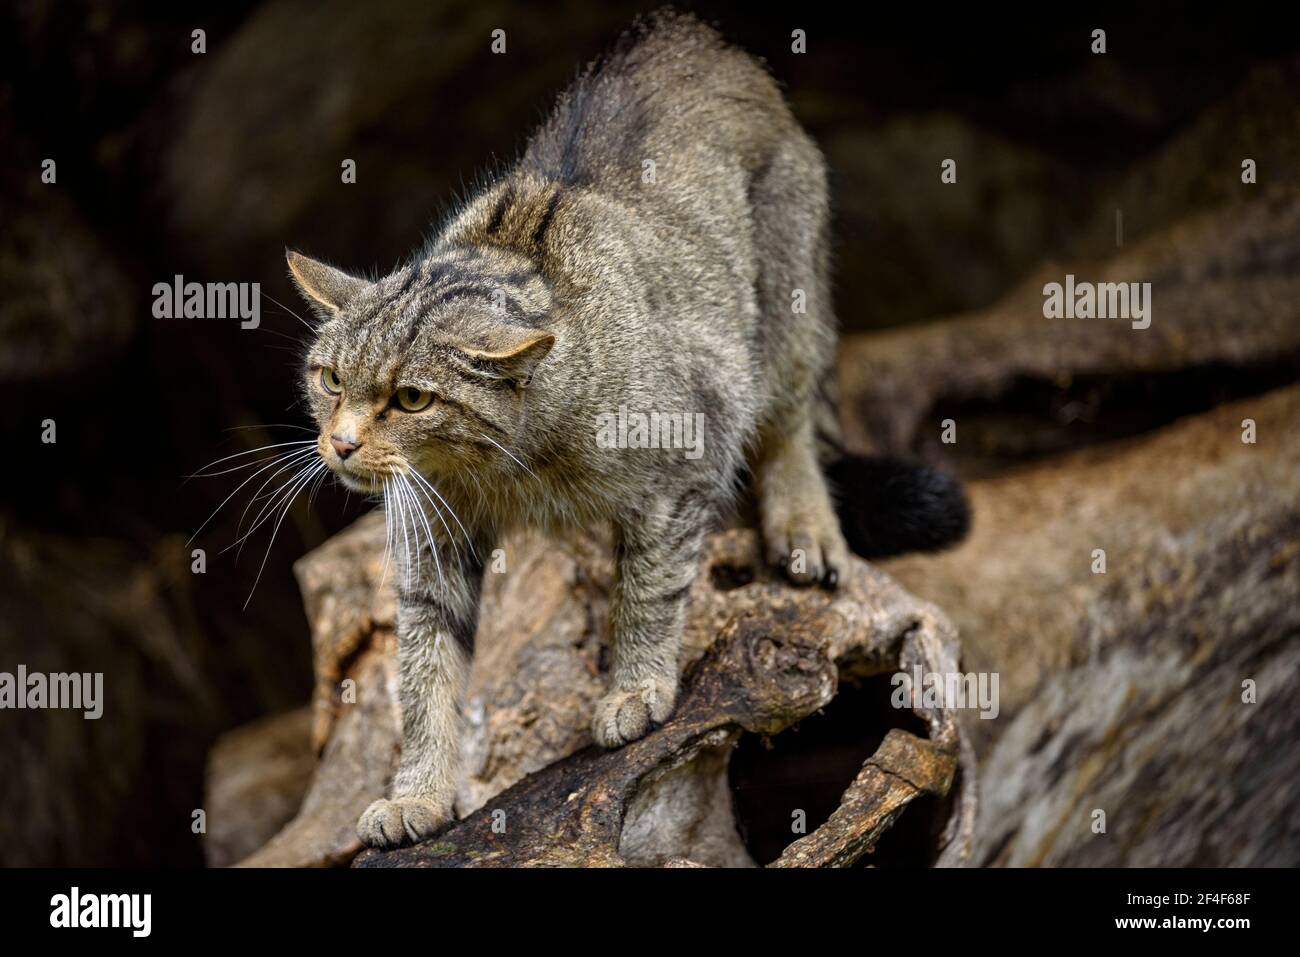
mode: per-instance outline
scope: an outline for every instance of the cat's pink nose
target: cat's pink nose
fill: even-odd
[[[341,459],[346,459],[359,447],[359,443],[355,443],[347,441],[336,436],[332,436],[330,440],[332,446]]]

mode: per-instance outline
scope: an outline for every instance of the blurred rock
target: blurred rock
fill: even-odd
[[[0,862],[5,866],[40,866],[73,861],[84,866],[141,866],[162,860],[199,864],[198,838],[191,830],[191,810],[202,807],[198,786],[204,756],[222,712],[207,670],[199,631],[184,599],[188,566],[162,547],[152,555],[115,541],[70,539],[15,527],[0,515],[0,637],[1,669],[12,674],[20,663],[30,672],[102,674],[102,716],[88,721],[80,710],[6,710],[0,744],[0,805],[10,812],[0,816]]]
[[[0,22],[15,48],[6,65],[15,77],[37,84],[50,103],[57,103],[61,143],[96,139],[133,121],[170,77],[194,62],[191,31],[203,27],[215,43],[245,16],[257,0],[202,0],[184,7],[107,2],[62,4],[56,0],[18,0],[0,12]],[[34,126],[49,117],[35,114],[42,102],[35,90],[23,89],[25,105],[34,112],[26,119]],[[66,158],[80,171],[90,170],[94,151]]]
[[[1047,265],[994,306],[972,315],[844,341],[839,363],[848,444],[946,461],[970,475],[974,529],[968,541],[944,555],[901,558],[884,566],[912,591],[950,611],[963,635],[965,669],[999,673],[1003,712],[996,721],[962,720],[978,754],[982,792],[974,863],[1011,865],[1238,866],[1291,864],[1300,858],[1300,834],[1295,815],[1300,723],[1283,690],[1300,657],[1296,594],[1300,594],[1300,441],[1293,427],[1300,401],[1300,233],[1300,181],[1252,187],[1245,198],[1204,197],[1209,208],[1177,219],[1103,259]],[[1121,320],[1044,318],[1042,284],[1063,281],[1067,272],[1086,282],[1152,282],[1152,324],[1142,331]],[[1241,703],[1247,679],[1259,687],[1259,704]],[[1106,550],[1106,574],[1093,574],[1094,548]],[[938,439],[946,419],[956,427],[955,445]],[[1246,419],[1254,420],[1259,442],[1242,442]],[[1096,809],[1107,815],[1106,834],[1092,832]]]
[[[62,165],[63,155],[41,157],[31,146],[5,134],[6,150],[0,169],[0,209],[6,226],[0,233],[0,386],[46,381],[108,364],[116,358],[135,330],[140,314],[138,297],[128,281],[112,249],[83,219],[68,192],[69,165]],[[42,183],[42,160],[55,159],[56,182]],[[0,130],[12,130],[7,112],[0,107]]]
[[[1109,57],[1096,57],[1074,73],[1012,88],[1003,112],[1004,125],[1021,125],[1019,138],[980,123],[998,115],[987,109],[980,116],[935,113],[891,118],[876,125],[845,122],[822,133],[822,145],[834,174],[836,209],[836,307],[844,329],[878,328],[985,307],[1045,260],[1110,257],[1116,248],[1116,210],[1122,211],[1124,244],[1131,245],[1173,225],[1179,219],[1224,205],[1252,205],[1263,193],[1300,195],[1300,117],[1293,92],[1300,86],[1300,58],[1258,65],[1222,96],[1179,73],[1140,74]],[[1241,163],[1248,156],[1258,163],[1258,184],[1243,185]],[[941,183],[940,164],[946,157],[957,160],[957,183]],[[1154,138],[1147,156],[1139,145]],[[1024,135],[1024,123],[1033,122],[1032,135]],[[1196,112],[1206,96],[1211,105]]]
[[[947,113],[896,118],[876,128],[848,126],[825,137],[822,145],[832,172],[836,207],[835,238],[836,308],[843,326],[852,329],[892,326],[940,314],[985,305],[1040,262],[1044,251],[1066,245],[1073,222],[1089,208],[1099,183],[1076,165],[980,128],[968,119]],[[956,160],[956,183],[941,182],[941,162],[950,158]]]
[[[391,636],[375,635],[372,647],[355,660],[348,673],[356,700],[337,721],[334,732],[314,770],[301,805],[295,816],[264,845],[238,863],[248,867],[316,867],[345,865],[362,848],[356,834],[356,822],[363,810],[385,789],[395,768],[399,745],[399,713],[394,703],[396,686],[395,651]]]
[[[958,419],[957,455],[975,452],[961,434],[970,417],[960,415],[960,402],[998,402],[1026,382],[1041,383],[1081,402],[1081,408],[1056,407],[1049,412],[1082,443],[1094,421],[1103,438],[1107,421],[1134,412],[1131,408],[1097,408],[1089,395],[1070,396],[1071,382],[1128,375],[1159,384],[1158,373],[1206,369],[1217,379],[1234,369],[1259,370],[1255,388],[1267,388],[1270,378],[1288,382],[1300,367],[1300,187],[1263,189],[1254,200],[1193,216],[1119,252],[1108,260],[1046,265],[988,310],[895,331],[845,337],[837,360],[845,436],[850,446],[895,452],[940,451],[935,411],[941,404]],[[1063,282],[1067,273],[1089,282],[1151,282],[1152,320],[1149,329],[1135,329],[1123,319],[1047,319],[1043,314],[1045,282]],[[1183,399],[1200,405],[1182,411],[1200,411],[1214,404],[1215,394]],[[1001,436],[1024,436],[1023,422],[1000,430]],[[1161,424],[1138,418],[1132,431]]]
[[[1300,57],[1259,65],[1225,95],[1212,104],[1152,156],[1126,172],[1114,190],[1103,197],[1076,245],[1089,255],[1115,247],[1115,210],[1123,212],[1124,242],[1139,240],[1189,215],[1227,206],[1248,206],[1257,200],[1259,192],[1300,196],[1300,108],[1295,91],[1300,88]],[[1256,184],[1242,183],[1242,162],[1249,157],[1256,162]]]
[[[1019,123],[1032,121],[1036,128],[1077,142],[1081,132],[1117,126],[1126,140],[1166,130],[1183,118],[1189,106],[1198,105],[1201,94],[1200,83],[1191,82],[1186,71],[1163,71],[1148,61],[1125,62],[1121,57],[1112,55],[1088,55],[1079,67],[1062,74],[1015,83],[1009,91],[1002,108]],[[1084,146],[1081,151],[1093,153]]]
[[[221,868],[237,862],[262,846],[297,813],[316,765],[316,755],[310,746],[311,708],[304,708],[244,725],[219,737],[208,757],[204,806],[207,813],[207,830],[203,840],[207,865]]]
[[[624,25],[621,13],[594,8],[578,18],[558,21],[548,12],[502,1],[421,3],[386,0],[364,4],[278,0],[261,5],[229,35],[213,34],[209,54],[197,60],[153,110],[136,136],[135,156],[159,155],[155,201],[176,244],[173,251],[221,277],[276,280],[284,291],[283,248],[310,244],[314,253],[358,269],[391,264],[417,246],[440,211],[446,210],[475,174],[509,158],[556,91]],[[491,54],[492,30],[506,28],[507,54]],[[356,162],[356,184],[341,182],[343,160]],[[479,86],[491,86],[492,96],[475,95]]]
[[[1300,659],[1296,594],[1300,594],[1300,439],[1292,425],[1300,407],[1300,244],[1300,184],[1286,179],[1234,196],[1217,188],[1161,206],[1160,190],[1182,188],[1169,172],[1153,190],[1152,205],[1174,219],[1103,259],[1046,265],[990,309],[957,319],[845,339],[839,365],[849,445],[943,460],[969,474],[974,527],[966,543],[939,557],[906,557],[884,565],[913,592],[948,609],[963,635],[963,668],[1000,674],[1002,714],[990,722],[962,717],[978,756],[982,794],[973,861],[979,865],[1230,866],[1290,865],[1300,858],[1296,807],[1300,720],[1283,692]],[[1044,319],[1043,284],[1062,281],[1067,272],[1084,282],[1152,282],[1152,328],[1140,330],[1123,320]],[[1157,158],[1155,169],[1199,165],[1230,116],[1221,110],[1193,137]],[[1245,680],[1258,687],[1258,703],[1242,703]],[[957,427],[953,446],[939,440],[945,420]],[[1105,549],[1106,573],[1094,572],[1095,549]],[[1256,425],[1258,442],[1242,441],[1248,419]],[[1106,833],[1092,831],[1098,810],[1106,812]],[[1296,142],[1274,126],[1273,146]],[[1226,169],[1224,181],[1240,183],[1238,170]]]
[[[1300,652],[1300,386],[1293,386],[1177,423],[1141,441],[1087,450],[970,485],[975,525],[969,541],[943,556],[901,558],[884,566],[910,590],[949,609],[963,636],[965,669],[999,671],[1002,711],[997,721],[963,720],[979,754],[981,793],[974,864],[1098,866],[1292,866],[1300,856],[1300,717],[1292,689]],[[1245,419],[1256,422],[1258,443],[1242,442]],[[1095,808],[1106,813],[1106,834],[1091,831]],[[1093,573],[1094,549],[1105,549],[1105,574]],[[1247,680],[1257,687],[1258,703],[1242,703]]]

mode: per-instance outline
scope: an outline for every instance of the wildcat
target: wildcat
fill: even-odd
[[[471,664],[484,557],[504,529],[521,523],[549,530],[609,522],[614,532],[616,580],[611,602],[612,676],[591,720],[594,741],[612,748],[641,737],[674,710],[680,637],[705,534],[736,494],[737,476],[751,475],[768,559],[798,585],[835,586],[849,552],[818,458],[815,418],[836,341],[829,282],[827,174],[819,149],[796,122],[764,66],[691,17],[664,12],[634,26],[607,56],[581,74],[509,169],[465,204],[411,261],[376,281],[358,278],[290,251],[289,272],[321,320],[306,360],[305,393],[320,430],[317,452],[348,488],[385,496],[397,586],[402,755],[390,798],[378,800],[361,815],[357,834],[370,847],[420,841],[453,816],[461,703]],[[938,547],[965,531],[965,504],[954,482],[924,469],[850,459],[838,466],[841,485],[858,485],[858,504],[891,490],[853,527],[862,552],[881,551],[895,530],[910,547]],[[613,447],[597,440],[597,422],[622,410],[699,417],[705,430],[693,457],[674,447]]]

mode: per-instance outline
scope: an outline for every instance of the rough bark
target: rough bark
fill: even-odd
[[[912,591],[949,609],[962,632],[966,668],[1001,672],[1001,713],[997,721],[964,721],[980,758],[981,800],[974,863],[1021,865],[1294,865],[1300,855],[1300,717],[1291,687],[1300,655],[1300,387],[1291,387],[1177,423],[1141,442],[1088,450],[971,485],[975,525],[969,541],[945,556],[902,558],[884,566]],[[1243,443],[1243,419],[1256,421],[1258,443]],[[1093,548],[1106,550],[1106,573],[1094,573]],[[1106,812],[1107,833],[1093,833],[1093,811]],[[1248,679],[1257,687],[1257,704],[1242,701]]]
[[[505,574],[489,575],[469,699],[458,810],[464,819],[424,845],[385,854],[365,852],[365,866],[753,864],[737,833],[726,778],[728,754],[743,734],[774,735],[825,707],[841,684],[919,664],[925,671],[956,671],[957,636],[938,609],[916,601],[876,569],[859,562],[837,592],[799,591],[773,579],[762,564],[754,532],[734,531],[714,536],[694,595],[683,655],[684,688],[672,719],[642,740],[610,753],[592,746],[588,729],[591,707],[605,682],[604,620],[611,572],[603,543],[584,539],[559,544],[530,534],[505,543]],[[318,684],[314,730],[325,749],[300,814],[246,865],[338,864],[360,850],[353,831],[359,810],[384,791],[397,757],[391,595],[379,583],[383,525],[370,517],[303,560],[298,567],[315,636]],[[948,795],[934,859],[955,864],[968,848],[975,801],[972,777],[957,774],[964,753],[953,710],[919,708],[929,737],[890,729],[828,821],[794,843],[778,865],[848,865],[861,858],[916,797]],[[355,705],[340,698],[348,680],[355,682]]]

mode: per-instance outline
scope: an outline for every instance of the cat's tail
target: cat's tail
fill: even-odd
[[[843,533],[850,549],[862,558],[876,559],[913,551],[936,551],[957,543],[966,535],[970,525],[970,507],[960,483],[953,477],[931,466],[884,457],[861,456],[848,454],[835,459],[824,468],[835,501]]]

